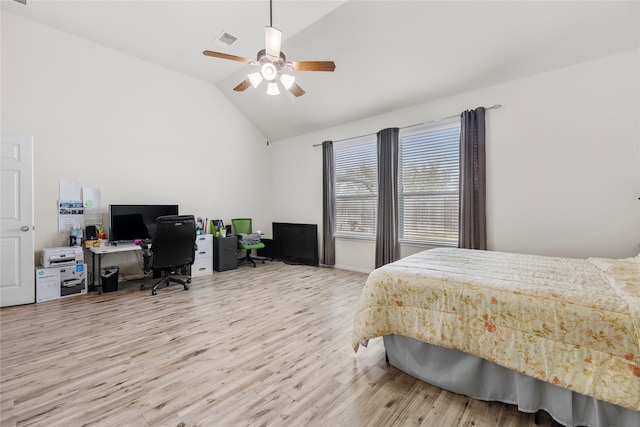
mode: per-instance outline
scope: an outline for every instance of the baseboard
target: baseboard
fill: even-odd
[[[357,272],[369,274],[373,271],[372,270],[355,267],[343,265],[334,265],[334,268],[338,268],[344,270],[352,271]]]

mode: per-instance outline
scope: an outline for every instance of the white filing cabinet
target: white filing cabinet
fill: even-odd
[[[194,264],[191,267],[191,276],[195,277],[213,274],[213,235],[211,234],[196,235],[196,241],[197,247]]]

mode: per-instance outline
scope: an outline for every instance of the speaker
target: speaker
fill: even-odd
[[[262,239],[261,237],[260,241],[266,246],[264,248],[256,250],[256,254],[259,256],[272,259],[280,259],[280,249],[278,240],[266,239]]]
[[[92,226],[87,226],[85,230],[85,239],[88,240],[97,240],[98,230],[97,226],[90,225]]]

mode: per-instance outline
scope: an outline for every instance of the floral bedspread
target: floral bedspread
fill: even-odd
[[[620,260],[596,258],[574,259],[459,249],[432,249],[408,257],[375,270],[369,276],[363,289],[354,321],[352,344],[356,352],[360,343],[387,334],[398,334],[445,347],[461,350],[538,379],[640,412],[640,256]]]

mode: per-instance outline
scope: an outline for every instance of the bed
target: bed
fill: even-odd
[[[389,363],[401,370],[440,387],[475,398],[515,404],[524,412],[546,411],[562,425],[613,426],[640,426],[640,256],[624,259],[589,258],[575,259],[473,250],[440,248],[421,252],[377,269],[370,274],[363,289],[355,316],[352,343],[355,352],[371,338],[383,337]]]

